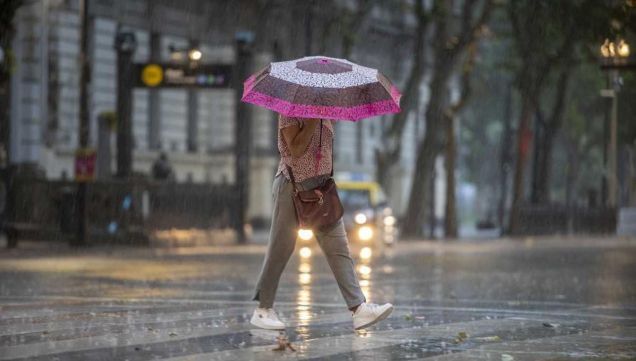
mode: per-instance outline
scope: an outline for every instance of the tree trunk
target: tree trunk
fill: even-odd
[[[548,204],[550,201],[550,187],[552,156],[552,152],[554,143],[554,138],[562,127],[565,109],[569,79],[572,70],[572,66],[566,65],[561,71],[557,84],[557,89],[554,106],[551,114],[548,119],[544,119],[543,114],[540,109],[537,109],[537,114],[540,131],[535,134],[536,140],[536,146],[534,147],[536,164],[534,168],[532,184],[533,185],[531,198],[533,204]]]
[[[533,118],[533,128],[534,138],[532,150],[532,164],[530,188],[530,204],[538,204],[538,186],[539,168],[540,159],[542,156],[543,145],[542,145],[545,126],[540,110],[537,110]]]
[[[462,68],[461,81],[461,97],[451,105],[447,110],[445,114],[446,130],[445,156],[446,178],[446,191],[445,220],[444,229],[446,238],[458,238],[458,223],[456,205],[456,174],[455,170],[456,166],[457,150],[457,136],[456,131],[458,120],[457,115],[467,103],[471,93],[471,74],[474,67],[476,56],[476,47],[474,43],[469,46],[468,57]]]
[[[530,120],[534,111],[532,101],[524,94],[517,136],[517,158],[515,166],[513,189],[513,194],[509,226],[509,232],[514,234],[518,231],[519,225],[520,207],[523,201],[524,195],[524,177],[528,151],[532,137],[532,132],[529,127]]]
[[[511,140],[512,136],[512,129],[511,125],[512,121],[512,86],[508,84],[508,91],[506,96],[504,112],[504,126],[501,146],[500,159],[500,192],[498,210],[498,214],[499,226],[502,233],[505,227],[505,211],[507,202],[508,182],[509,168],[511,164],[511,150],[512,144]]]
[[[434,64],[432,72],[433,78],[430,84],[430,96],[426,112],[426,129],[424,138],[418,147],[417,157],[408,206],[402,233],[405,237],[422,237],[424,233],[423,221],[426,215],[426,208],[428,197],[433,197],[428,192],[435,164],[435,158],[440,151],[441,139],[445,135],[441,132],[442,122],[446,119],[445,112],[448,105],[448,82],[457,61],[464,52],[476,39],[479,29],[488,19],[492,6],[492,1],[486,1],[476,21],[471,23],[471,16],[477,1],[467,1],[463,4],[461,17],[462,21],[460,33],[455,36],[449,37],[449,24],[451,11],[449,7],[450,2],[440,1],[435,2],[433,12],[436,16],[433,50]],[[455,39],[454,43],[450,39]]]
[[[0,46],[3,50],[4,56],[0,61],[0,152],[3,153],[4,159],[0,159],[0,176],[5,200],[4,209],[0,209],[0,225],[3,229],[7,223],[11,223],[15,218],[15,192],[12,191],[14,182],[13,171],[10,162],[10,143],[11,121],[10,117],[11,91],[11,68],[14,64],[14,58],[11,49],[11,44],[15,34],[15,30],[13,26],[14,17],[19,7],[23,4],[23,0],[5,0],[0,3]],[[11,232],[7,234],[7,247],[12,248],[17,247],[17,237]]]
[[[425,235],[423,222],[426,218],[426,208],[429,203],[429,197],[434,196],[427,193],[430,188],[430,182],[433,180],[431,176],[434,171],[434,164],[438,149],[436,136],[425,136],[424,140],[418,148],[416,164],[411,189],[407,211],[401,232],[404,237],[419,238]],[[439,132],[432,126],[427,126],[427,134]]]
[[[418,99],[420,95],[419,89],[424,77],[425,71],[424,56],[424,43],[428,26],[428,14],[424,12],[422,1],[417,0],[415,4],[418,18],[418,24],[415,35],[413,54],[413,62],[407,78],[407,82],[400,102],[401,112],[397,113],[392,119],[388,128],[384,131],[383,144],[381,149],[376,149],[376,179],[387,193],[390,197],[391,187],[391,170],[399,161],[401,150],[401,138],[408,116],[418,103]]]
[[[453,116],[452,118],[446,120],[446,132],[445,155],[446,187],[446,199],[445,212],[444,229],[446,238],[458,238],[458,226],[456,210],[456,180],[455,175],[456,153],[455,124],[456,120]]]
[[[542,136],[541,145],[542,149],[539,151],[535,193],[536,191],[535,200],[535,204],[548,204],[550,201],[550,191],[549,187],[551,175],[551,162],[552,158],[551,156],[556,132],[549,129],[551,127],[545,127]]]
[[[424,231],[423,222],[426,218],[426,206],[431,195],[427,194],[429,189],[434,166],[435,158],[439,152],[440,144],[440,124],[444,118],[444,112],[447,101],[447,84],[452,68],[452,62],[440,60],[435,68],[435,75],[430,87],[431,93],[426,113],[426,127],[424,139],[418,147],[417,156],[407,211],[402,232],[405,237],[424,237]]]
[[[436,205],[436,199],[434,195],[436,194],[436,190],[437,170],[434,163],[430,177],[428,191],[430,195],[428,202],[428,225],[429,223],[428,231],[428,235],[429,239],[436,239],[437,218],[435,213]]]
[[[566,170],[566,205],[567,215],[568,233],[572,234],[574,230],[573,219],[573,215],[575,207],[575,193],[576,181],[578,174],[579,162],[580,158],[576,140],[566,138],[567,159],[568,160]]]

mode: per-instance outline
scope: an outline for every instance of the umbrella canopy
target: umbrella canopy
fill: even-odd
[[[274,62],[252,75],[244,82],[243,101],[267,108],[291,117],[318,118],[355,121],[365,118],[388,113],[396,113],[400,111],[399,102],[401,95],[397,88],[382,74],[376,69],[365,67],[346,60],[321,56],[313,56],[284,62]]]

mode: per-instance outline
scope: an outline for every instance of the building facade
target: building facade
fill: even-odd
[[[297,48],[307,39],[291,29],[282,35],[279,27],[275,31],[260,23],[258,2],[243,1],[89,0],[90,122],[90,145],[96,148],[104,139],[111,154],[115,154],[115,135],[98,124],[101,115],[115,112],[117,67],[114,39],[118,31],[134,32],[137,42],[134,61],[141,63],[152,61],[172,62],[175,49],[187,49],[195,44],[202,52],[202,63],[233,64],[235,60],[234,33],[248,28],[255,32],[257,42],[253,62],[254,70],[277,58],[303,56],[297,51],[280,50],[262,44],[288,42]],[[15,164],[30,164],[41,170],[50,179],[73,177],[74,153],[78,145],[79,91],[80,72],[78,68],[81,21],[78,0],[40,0],[31,2],[19,9],[15,19],[16,33],[13,45],[17,66],[12,78],[11,130],[10,161]],[[165,152],[174,168],[177,182],[234,183],[235,89],[137,89],[133,90],[133,168],[136,173],[149,174],[153,163],[161,152]],[[395,19],[404,15],[387,13],[383,8],[376,8],[351,54],[351,60],[381,69],[399,85],[405,83],[404,74],[409,65],[409,41],[395,42],[410,35],[413,19]],[[275,116],[269,111],[252,107],[249,219],[268,219],[271,211],[271,183],[278,161]],[[336,170],[375,177],[375,149],[380,146],[384,127],[391,117],[386,116],[357,123],[338,122],[336,132]],[[424,131],[423,111],[419,110],[409,118],[403,137],[402,156],[389,192],[393,195],[389,202],[400,213],[406,207],[416,146]],[[114,157],[110,157],[107,174],[115,169]],[[427,94],[425,86],[419,108],[425,104]],[[442,175],[436,193],[443,194]],[[284,9],[267,9],[273,16]],[[342,6],[348,6],[348,1],[336,1]],[[438,208],[444,199],[437,199]]]

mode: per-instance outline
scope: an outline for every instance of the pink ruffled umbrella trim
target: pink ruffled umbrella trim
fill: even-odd
[[[244,82],[244,85],[243,98],[245,97],[247,93],[251,91],[255,84],[256,77],[253,75],[249,76]]]
[[[347,120],[356,121],[365,118],[390,113],[398,113],[400,109],[399,105],[391,99],[350,107],[323,106],[295,104],[254,91],[250,91],[253,80],[247,79],[245,86],[242,101],[250,103],[264,107],[290,117],[319,118],[338,120]],[[400,94],[394,86],[391,92],[399,101]]]
[[[390,94],[396,104],[399,104],[402,95],[396,86],[392,85],[390,89]]]

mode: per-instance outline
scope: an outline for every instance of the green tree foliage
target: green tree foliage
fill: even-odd
[[[553,149],[546,152],[546,146],[535,147],[548,161],[545,165],[549,179],[545,182],[551,202],[586,204],[600,192],[603,169],[603,143],[606,103],[599,95],[599,90],[606,87],[605,80],[606,74],[599,68],[598,49],[604,38],[629,37],[636,22],[635,11],[618,2],[574,1],[520,1],[505,2],[506,9],[497,8],[489,25],[492,34],[480,43],[480,55],[473,76],[474,97],[463,114],[460,132],[460,162],[462,181],[476,184],[478,188],[478,210],[482,215],[495,213],[496,200],[506,193],[506,182],[495,182],[515,164],[505,157],[519,152],[514,139],[508,139],[504,131],[507,118],[505,109],[509,82],[514,81],[516,91],[512,98],[512,117],[519,118],[524,99],[531,98],[535,89],[534,111],[528,112],[527,130],[534,130],[536,115],[540,112],[545,122],[543,135],[547,134],[554,143]],[[633,144],[636,134],[636,103],[628,100],[636,98],[634,72],[623,72],[624,85],[619,95],[619,143]],[[567,78],[566,91],[559,93],[557,84],[564,74]],[[563,106],[559,113],[554,111],[559,100]],[[527,176],[519,179],[524,184],[531,184]],[[512,128],[519,131],[519,122],[513,122]],[[532,164],[527,164],[523,170],[528,170]],[[535,133],[532,141],[538,140]],[[513,28],[516,20],[518,29]],[[525,191],[521,200],[525,200]]]
[[[483,25],[487,22],[493,7],[493,1],[489,0],[480,1],[474,0],[465,0],[455,19],[451,1],[440,0],[433,3],[432,18],[434,22],[434,29],[431,48],[433,61],[429,85],[430,95],[426,108],[426,127],[424,138],[417,146],[416,160],[407,211],[402,230],[404,235],[412,237],[420,237],[424,235],[422,223],[425,218],[428,201],[432,195],[430,191],[435,157],[439,154],[443,145],[444,133],[444,121],[448,120],[447,114],[450,101],[448,92],[449,82],[469,47],[474,44],[482,34]]]

